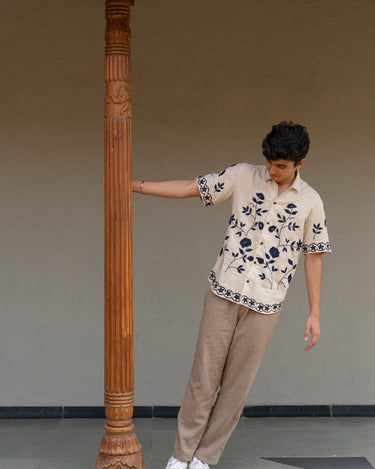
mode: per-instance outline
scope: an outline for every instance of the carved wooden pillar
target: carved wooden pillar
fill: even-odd
[[[100,445],[95,469],[140,469],[144,468],[141,447],[133,430],[134,382],[133,321],[133,274],[131,165],[131,87],[130,28],[129,29],[130,10],[133,0],[106,0],[105,61],[105,81],[106,85],[105,106],[105,404],[107,423],[104,436]]]

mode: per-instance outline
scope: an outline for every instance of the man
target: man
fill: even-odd
[[[266,159],[266,166],[259,166],[243,163],[232,166],[217,174],[212,174],[191,180],[149,181],[133,181],[133,191],[156,196],[179,198],[200,196],[205,206],[211,206],[230,197],[232,205],[232,213],[223,246],[209,275],[210,286],[207,291],[192,370],[178,417],[178,426],[173,454],[165,469],[209,469],[208,464],[217,464],[225,445],[238,421],[248,393],[276,324],[289,285],[294,275],[301,252],[305,253],[305,270],[310,309],[305,328],[304,340],[307,341],[311,333],[311,342],[304,350],[310,350],[319,341],[320,329],[319,324],[322,269],[321,254],[330,250],[323,205],[318,193],[300,178],[299,170],[305,163],[310,141],[305,127],[290,122],[283,122],[274,126],[263,142],[263,154]]]

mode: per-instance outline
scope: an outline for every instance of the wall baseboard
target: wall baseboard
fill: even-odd
[[[375,417],[375,405],[263,405],[259,406],[245,406],[242,415],[245,417],[255,418],[264,417]],[[0,407],[0,419],[42,419],[53,418],[57,419],[80,418],[105,418],[105,410],[104,406],[95,406],[37,407],[16,407]],[[134,406],[134,418],[176,418],[179,410],[179,406]]]

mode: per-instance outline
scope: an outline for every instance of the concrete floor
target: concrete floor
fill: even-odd
[[[261,459],[266,458],[365,457],[375,468],[375,418],[242,418],[226,447],[217,469],[286,469],[292,466]],[[39,420],[0,420],[0,469],[94,469],[98,446],[104,433],[104,419],[41,419]],[[164,469],[172,450],[176,425],[176,419],[134,419],[137,437],[142,445],[145,463],[149,469]],[[336,465],[305,466],[308,467],[339,467],[336,460]],[[352,469],[365,466],[354,464]]]

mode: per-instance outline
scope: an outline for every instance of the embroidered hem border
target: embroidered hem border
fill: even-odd
[[[209,187],[207,183],[207,179],[205,177],[201,176],[195,178],[198,184],[199,189],[201,194],[201,197],[206,207],[214,205],[212,197],[209,191]]]
[[[228,289],[218,283],[216,279],[216,275],[214,271],[211,271],[208,277],[209,282],[211,283],[211,287],[216,294],[224,298],[243,305],[258,312],[266,314],[270,314],[275,313],[281,311],[282,307],[282,303],[276,303],[271,305],[258,302],[254,299]]]
[[[303,245],[302,248],[304,254],[308,253],[327,252],[331,252],[331,247],[330,242],[320,242],[318,243],[312,243],[307,245]]]

